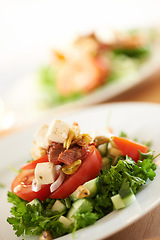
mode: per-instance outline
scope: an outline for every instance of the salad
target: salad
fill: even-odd
[[[136,200],[136,193],[138,189],[149,181],[154,181],[156,167],[154,160],[156,157],[147,144],[143,144],[131,140],[122,132],[120,136],[114,135],[111,131],[106,134],[92,138],[89,134],[81,133],[78,123],[74,123],[70,125],[63,121],[59,120],[55,120],[49,124],[42,124],[34,136],[33,146],[31,150],[32,160],[23,165],[11,185],[11,191],[8,192],[8,201],[13,204],[11,211],[12,216],[7,218],[8,223],[12,225],[17,236],[26,235],[39,235],[40,240],[45,239],[49,240],[75,231],[95,223],[99,219],[116,209],[124,208]]]
[[[137,71],[148,59],[151,55],[156,37],[155,31],[151,30],[131,30],[127,32],[111,32],[112,36],[111,39],[103,39],[95,32],[88,35],[82,35],[78,37],[69,45],[64,49],[52,49],[51,58],[49,65],[41,68],[39,74],[37,81],[38,91],[41,93],[38,100],[38,107],[43,108],[55,106],[79,99],[113,82],[121,79]]]

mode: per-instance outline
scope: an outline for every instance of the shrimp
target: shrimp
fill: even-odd
[[[74,46],[71,47],[68,52],[60,53],[54,52],[54,59],[56,59],[53,65],[57,67],[56,86],[59,93],[64,96],[68,96],[76,93],[80,93],[85,94],[92,91],[96,88],[105,83],[107,78],[110,73],[110,65],[109,61],[105,55],[104,57],[100,51],[99,44],[93,37],[88,37],[75,42]]]

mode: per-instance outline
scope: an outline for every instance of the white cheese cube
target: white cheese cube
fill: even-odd
[[[63,142],[67,139],[69,130],[70,129],[70,125],[69,125],[63,121],[59,120],[54,120],[49,126],[48,133],[47,131],[47,136],[48,140],[53,141],[59,143],[65,143]]]
[[[54,182],[56,178],[56,171],[53,163],[51,162],[47,162],[43,163],[39,163],[36,165],[35,172],[35,177],[37,184],[43,185],[44,184],[50,184]]]
[[[50,142],[46,136],[46,135],[48,131],[49,126],[48,125],[44,123],[44,125],[43,123],[37,131],[34,137],[35,142],[37,146],[42,148],[47,149]]]

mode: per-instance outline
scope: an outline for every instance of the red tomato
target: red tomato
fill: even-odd
[[[50,195],[50,198],[57,199],[65,198],[67,197],[76,190],[78,186],[82,185],[86,182],[96,177],[99,173],[101,169],[102,165],[102,158],[100,154],[93,145],[90,147],[90,151],[84,159],[81,165],[77,171],[77,172],[67,177],[60,187],[54,192]]]
[[[39,163],[48,162],[48,155],[46,155],[38,159],[32,161],[21,167],[22,170],[32,169],[36,169],[35,168],[38,162]]]
[[[37,163],[47,162],[49,160],[48,159],[47,155],[39,159],[33,161],[27,164],[21,168],[22,170],[17,176],[14,180],[11,186],[11,190],[18,196],[23,199],[27,201],[31,201],[36,198],[40,200],[44,200],[48,197],[55,198],[64,198],[69,196],[77,187],[94,178],[98,175],[101,169],[102,164],[102,160],[101,156],[94,146],[93,145],[89,147],[89,151],[87,155],[83,160],[82,164],[76,173],[67,177],[63,183],[55,192],[51,194],[50,191],[50,184],[46,185],[42,185],[40,190],[37,192],[32,191],[32,182],[34,178],[34,170],[36,166]],[[15,188],[18,186],[20,187],[17,192]]]
[[[128,155],[130,157],[136,162],[139,160],[140,154],[139,154],[138,150],[143,153],[147,153],[148,149],[148,147],[144,145],[138,143],[127,139],[125,138],[114,136],[113,139],[114,142],[118,148],[118,149],[122,151],[124,155]]]
[[[23,199],[27,201],[31,201],[36,198],[37,198],[40,200],[45,200],[50,194],[50,184],[48,185],[42,185],[40,190],[37,192],[32,191],[32,182],[34,178],[34,169],[29,169],[31,170],[22,170],[16,177],[12,183],[11,188],[12,192],[13,192],[18,196]],[[20,185],[20,189],[19,191],[15,191],[15,187],[19,186],[17,185]]]

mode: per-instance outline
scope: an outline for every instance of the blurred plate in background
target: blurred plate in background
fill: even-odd
[[[89,93],[79,98],[69,102],[62,102],[61,104],[53,106],[50,108],[39,108],[37,104],[39,102],[43,103],[43,97],[37,88],[38,88],[36,84],[37,74],[30,75],[22,79],[10,89],[6,93],[3,98],[4,103],[8,110],[12,112],[12,116],[11,114],[12,119],[14,114],[14,119],[10,123],[16,125],[22,125],[33,121],[39,118],[44,115],[48,115],[52,112],[55,113],[59,113],[80,107],[95,104],[106,101],[115,96],[128,90],[141,83],[145,83],[146,80],[151,79],[152,75],[157,72],[160,68],[160,50],[159,43],[153,46],[150,57],[138,68],[140,69],[135,69],[124,76],[108,83]]]

